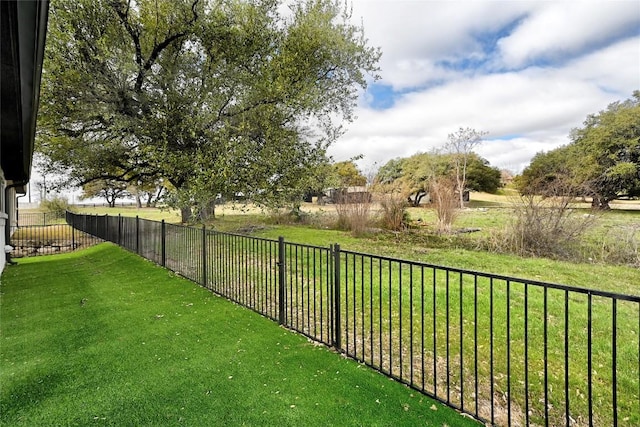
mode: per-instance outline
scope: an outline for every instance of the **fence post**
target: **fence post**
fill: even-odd
[[[161,264],[164,268],[166,265],[166,226],[165,221],[166,220],[162,219],[161,224]]]
[[[75,217],[70,215],[71,214],[67,213],[67,218],[68,216],[67,223],[71,222],[70,227],[71,225],[72,243],[71,249],[72,251],[76,249],[75,238]],[[70,219],[71,221],[68,220]]]
[[[203,224],[202,229],[202,284],[206,289],[207,285],[207,247],[206,230],[206,226],[207,225]]]
[[[136,253],[139,254],[139,231],[139,217],[140,216],[136,215],[136,222],[135,220],[136,228],[135,232],[136,242],[135,241],[136,248]]]
[[[120,246],[122,246],[122,219],[121,214],[118,214],[117,236],[117,244]]]
[[[340,244],[334,244],[332,253],[333,257],[333,265],[334,269],[333,273],[334,295],[332,307],[334,322],[333,326],[334,328],[334,338],[333,345],[337,350],[341,350],[341,306],[340,271]]]
[[[285,314],[286,313],[285,306],[285,250],[284,237],[280,236],[278,239],[278,309],[279,307],[278,316],[278,320],[280,325],[285,325]]]

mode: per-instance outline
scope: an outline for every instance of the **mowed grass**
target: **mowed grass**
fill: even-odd
[[[252,206],[243,211],[242,206],[229,204],[217,208],[217,217],[206,227],[225,232],[249,232],[256,236],[275,239],[282,235],[287,241],[326,247],[337,242],[344,249],[451,267],[473,270],[534,280],[635,295],[640,295],[640,269],[622,265],[614,265],[597,262],[571,262],[542,258],[528,257],[470,249],[474,246],[473,239],[494,234],[503,230],[512,213],[508,206],[514,195],[490,195],[473,193],[471,204],[494,203],[496,208],[481,210],[473,208],[463,211],[455,224],[455,228],[481,228],[480,232],[450,236],[436,236],[429,227],[436,220],[432,210],[425,208],[413,208],[409,210],[410,220],[421,219],[422,224],[416,229],[403,233],[373,233],[356,238],[348,232],[331,229],[330,220],[326,219],[336,210],[330,205],[319,207],[314,204],[303,204],[303,210],[311,215],[312,225],[276,224],[263,212]],[[640,210],[623,210],[618,207],[636,207],[625,202],[617,202],[612,211],[601,214],[588,236],[594,243],[595,247],[603,246],[603,235],[612,240],[631,240],[627,228],[637,225],[635,232],[640,243]],[[169,222],[180,222],[177,212],[148,208],[139,210],[134,207],[103,208],[83,208],[84,213],[132,216],[138,215],[142,218],[160,220],[163,215],[169,215],[165,220]]]
[[[410,389],[286,330],[253,312],[215,296],[206,290],[111,244],[102,244],[89,249],[69,254],[21,260],[18,266],[6,267],[0,287],[0,424],[13,426],[86,425],[317,425],[398,425],[459,426],[476,424],[472,421]]]

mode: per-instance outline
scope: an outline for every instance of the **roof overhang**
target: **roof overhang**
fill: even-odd
[[[1,0],[0,5],[0,28],[1,62],[0,89],[1,93],[0,134],[0,161],[6,182],[25,183],[29,181],[33,154],[40,85],[49,6],[49,0]]]

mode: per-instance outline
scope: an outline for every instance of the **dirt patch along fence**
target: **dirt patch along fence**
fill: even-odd
[[[102,240],[90,234],[79,231],[66,223],[64,216],[45,213],[21,213],[18,217],[18,226],[11,235],[10,244],[13,248],[12,257],[17,258],[28,256],[46,255],[71,251],[98,243]]]
[[[134,218],[67,214],[67,220],[74,228],[121,246],[198,283],[216,293],[299,332],[479,420],[496,425],[609,425],[640,426],[640,365],[640,297],[464,270],[344,250],[337,244],[327,248],[226,233]]]

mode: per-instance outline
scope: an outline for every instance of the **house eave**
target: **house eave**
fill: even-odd
[[[1,78],[1,104],[0,137],[1,146],[0,161],[6,181],[26,183],[30,178],[33,153],[41,76],[47,25],[49,0],[31,0],[29,1],[0,1]]]

